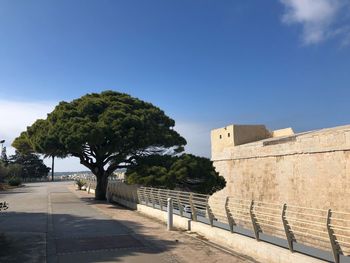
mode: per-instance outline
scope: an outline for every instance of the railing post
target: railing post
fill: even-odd
[[[231,214],[229,207],[229,197],[226,197],[225,205],[225,209],[227,218],[231,233],[234,233],[234,225],[236,225],[234,220]]]
[[[122,186],[121,184],[119,187],[119,191],[117,191],[121,194],[119,194],[119,198],[123,200],[127,200],[127,196],[126,195],[125,190]]]
[[[336,235],[335,237],[334,231],[330,225],[331,223],[332,211],[330,208],[327,213],[327,229],[330,241],[335,263],[339,263],[340,261],[340,254],[342,254],[341,248],[337,242]]]
[[[286,217],[287,208],[287,204],[284,204],[282,210],[282,221],[284,228],[286,236],[288,242],[288,246],[291,252],[294,252],[293,243],[295,239],[295,238],[292,232],[288,221]]]
[[[115,195],[118,199],[121,198],[121,193],[120,186],[118,185],[116,185],[114,190],[115,194]]]
[[[119,187],[118,192],[118,198],[122,200],[124,200],[124,195],[122,187]]]
[[[258,224],[256,216],[254,212],[254,200],[251,201],[250,210],[250,215],[253,227],[255,237],[257,241],[260,241],[259,236],[259,234],[261,231],[259,224]]]
[[[139,187],[137,190],[137,194],[139,201],[140,204],[142,204],[141,191],[141,190]]]
[[[167,198],[167,213],[168,211],[167,216],[168,214],[167,223],[167,230],[170,231],[173,229],[173,202],[172,198]]]
[[[146,191],[146,186],[144,189],[144,194],[146,205],[148,206],[149,201],[148,198]]]
[[[178,192],[177,195],[177,200],[179,211],[181,218],[183,215],[183,210],[182,203],[180,201],[180,192]]]
[[[130,191],[123,185],[120,186],[123,192],[123,199],[127,201],[130,201]]]
[[[139,189],[137,186],[135,194],[136,202],[136,203],[141,204],[141,203],[142,199],[141,201],[140,197],[138,193]]]
[[[163,204],[161,196],[161,191],[162,190],[158,189],[158,200],[160,208],[160,210],[163,210]]]
[[[190,193],[189,200],[190,205],[192,213],[191,212],[192,216],[192,220],[194,221],[197,221],[197,215],[193,200],[193,193]]]
[[[119,186],[118,185],[117,194],[117,198],[119,199],[123,199],[123,192],[121,187]]]
[[[118,189],[119,194],[118,198],[123,199],[121,200],[125,200],[125,197],[123,188],[120,186],[119,187],[119,191]]]
[[[211,227],[213,227],[214,216],[211,209],[209,205],[209,197],[207,197],[206,202],[206,211],[208,215],[209,222]]]
[[[118,198],[121,198],[122,196],[121,185],[116,185],[115,187],[115,191]]]
[[[168,201],[169,195],[170,190],[168,188],[167,191],[166,198]]]
[[[135,191],[132,191],[133,202],[137,204],[138,202],[137,197],[138,199],[137,193],[137,191],[135,195]]]
[[[125,189],[125,190],[127,194],[126,197],[127,195],[126,199],[127,197],[127,201],[131,202],[132,200],[132,192],[127,189]]]
[[[112,200],[111,195],[110,184],[107,185],[106,194],[106,199],[108,203],[111,203],[111,198]]]
[[[152,207],[155,208],[155,200],[153,192],[154,189],[152,188],[151,187],[150,196],[152,204]]]
[[[128,189],[129,194],[130,202],[134,202],[134,193],[131,189],[131,186],[130,189]]]

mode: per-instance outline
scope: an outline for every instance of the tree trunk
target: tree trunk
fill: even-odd
[[[52,156],[52,164],[51,171],[52,181],[54,181],[54,158],[56,157]]]
[[[105,172],[101,172],[103,173],[96,175],[97,181],[95,192],[95,200],[106,200],[106,193],[108,181],[108,176]]]

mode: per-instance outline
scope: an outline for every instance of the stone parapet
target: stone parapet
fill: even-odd
[[[257,158],[275,157],[282,156],[302,154],[308,154],[341,151],[346,151],[350,150],[350,125],[303,133],[287,136],[275,138],[270,138],[258,141],[232,147],[232,146],[225,147],[220,151],[212,152],[212,161],[234,160]]]

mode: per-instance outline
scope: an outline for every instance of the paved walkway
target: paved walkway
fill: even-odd
[[[18,188],[9,192],[0,192],[0,201],[8,201],[10,208],[6,211],[0,212],[0,262],[88,262],[195,262],[199,261],[212,262],[255,262],[238,254],[224,250],[192,234],[176,231],[167,232],[165,225],[153,219],[148,218],[137,212],[128,210],[118,206],[94,201],[93,196],[81,191],[76,191],[71,182],[56,182],[54,183],[31,183],[22,188]]]

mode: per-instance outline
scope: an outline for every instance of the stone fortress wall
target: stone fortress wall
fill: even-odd
[[[342,211],[350,211],[350,125],[295,134],[291,128],[274,131],[267,130],[264,125],[231,125],[223,128],[216,129],[211,132],[212,153],[212,160],[216,169],[227,181],[226,187],[214,195],[219,196],[232,196],[239,199],[256,200],[264,202],[279,203],[324,209],[330,208]]]

